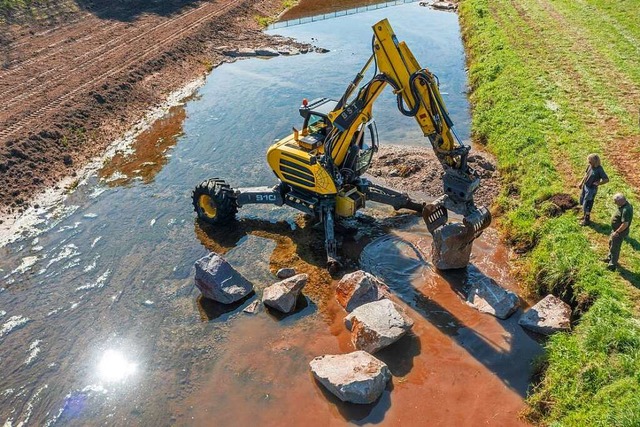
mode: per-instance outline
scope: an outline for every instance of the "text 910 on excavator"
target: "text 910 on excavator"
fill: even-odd
[[[339,100],[323,98],[303,102],[299,110],[304,121],[301,129],[274,143],[267,151],[267,162],[279,180],[275,186],[234,189],[221,179],[213,178],[204,181],[193,190],[193,204],[199,219],[216,226],[234,220],[238,208],[248,204],[287,205],[314,216],[324,224],[327,267],[334,273],[340,266],[334,228],[336,219],[352,216],[369,201],[390,205],[396,209],[408,209],[421,213],[431,235],[449,231],[456,249],[469,254],[472,243],[492,221],[487,208],[474,206],[473,196],[480,183],[479,175],[466,163],[470,147],[462,143],[452,129],[453,125],[441,96],[437,77],[419,64],[405,42],[399,42],[388,21],[384,19],[373,26],[372,54]],[[378,134],[372,112],[373,104],[386,86],[390,86],[397,98],[397,107],[403,115],[414,118],[429,141],[443,169],[443,196],[429,203],[413,200],[406,194],[373,183],[364,176],[378,148]],[[463,216],[463,223],[448,223],[448,209]],[[361,85],[366,73],[373,65],[373,78]]]

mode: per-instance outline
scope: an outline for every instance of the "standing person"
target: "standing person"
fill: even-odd
[[[612,232],[609,241],[609,254],[605,261],[608,262],[608,269],[614,272],[617,266],[622,243],[629,234],[629,228],[632,221],[633,213],[633,208],[622,193],[616,193],[613,198],[614,202],[617,206],[617,210],[612,217],[611,221],[612,227]]]
[[[588,165],[585,174],[579,186],[581,190],[580,203],[583,208],[584,215],[580,224],[586,226],[590,224],[590,216],[596,194],[597,194],[598,186],[608,183],[609,179],[602,166],[599,156],[596,154],[591,154],[587,157]]]

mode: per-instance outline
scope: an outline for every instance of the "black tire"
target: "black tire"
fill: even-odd
[[[220,225],[233,221],[238,208],[236,195],[234,191],[223,179],[213,178],[204,181],[195,187],[192,196],[192,203],[199,219],[210,224]]]

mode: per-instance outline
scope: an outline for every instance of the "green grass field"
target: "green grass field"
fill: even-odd
[[[507,241],[525,253],[518,262],[519,273],[528,291],[542,295],[552,292],[573,304],[578,319],[573,333],[556,335],[547,342],[543,376],[528,399],[531,406],[528,416],[532,422],[554,425],[640,426],[640,217],[637,164],[640,159],[640,1],[575,0],[461,0],[460,16],[469,62],[474,137],[495,154],[504,178],[503,193],[498,201],[499,225]],[[600,189],[594,209],[594,227],[579,227],[576,213],[569,211],[555,217],[547,199],[558,192],[578,195],[577,185],[586,165],[586,156],[592,152],[600,153],[611,182]],[[622,191],[636,208],[630,239],[623,245],[620,271],[608,272],[600,259],[606,256],[610,217],[614,208],[611,195]]]

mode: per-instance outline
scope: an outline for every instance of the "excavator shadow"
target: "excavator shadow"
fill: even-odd
[[[541,346],[517,324],[521,309],[506,320],[494,319],[491,315],[481,313],[465,304],[470,279],[476,279],[485,275],[472,263],[465,269],[455,270],[447,272],[436,272],[416,248],[416,254],[408,254],[391,245],[385,253],[385,257],[394,260],[395,268],[382,269],[375,272],[390,288],[392,293],[446,336],[450,337],[453,341],[521,397],[525,397],[530,383],[529,375],[523,375],[522,370],[532,372],[531,362],[542,350]],[[421,274],[427,282],[423,287],[412,279]],[[443,285],[451,289],[445,293],[452,291],[458,296],[453,298],[443,294]],[[495,342],[495,338],[490,338],[486,332],[491,332],[491,337],[500,336],[502,342]],[[500,329],[497,334],[494,325],[497,320]]]

